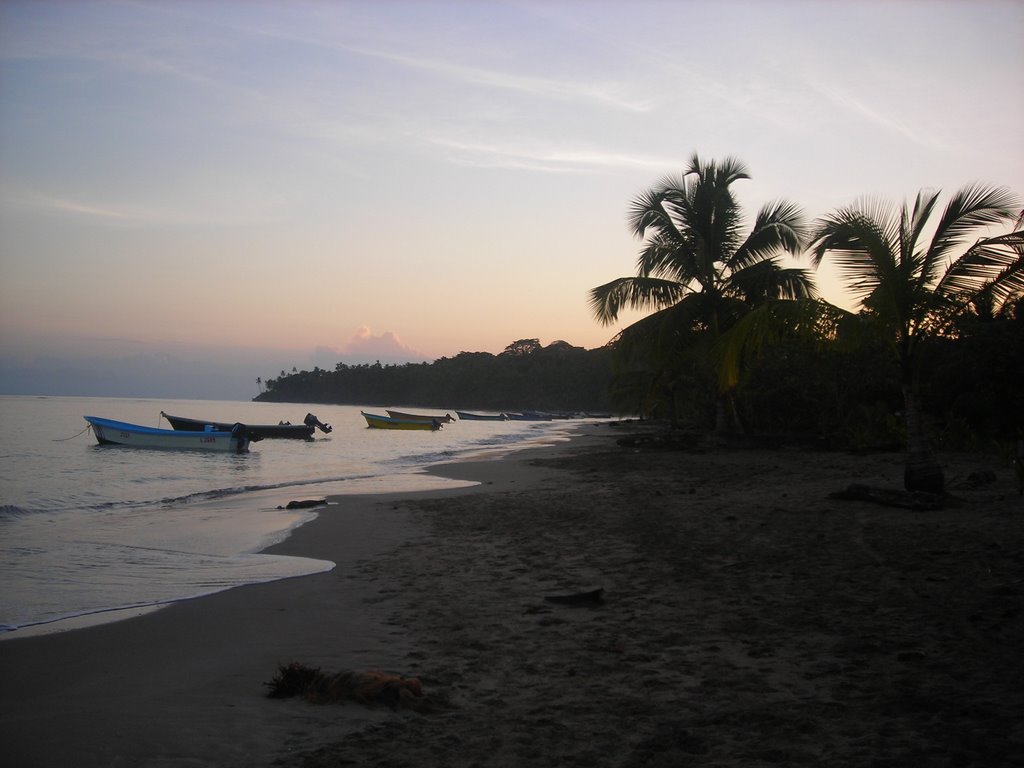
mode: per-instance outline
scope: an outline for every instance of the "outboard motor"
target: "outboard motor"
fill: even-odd
[[[321,430],[323,433],[328,434],[332,432],[332,427],[328,424],[322,423],[313,413],[307,413],[303,423],[308,426],[313,426]]]
[[[250,439],[246,426],[241,423],[235,423],[231,430],[231,435],[232,439],[236,440],[236,452],[240,453],[244,453],[248,451]]]

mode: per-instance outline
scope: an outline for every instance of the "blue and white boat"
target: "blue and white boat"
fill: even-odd
[[[196,450],[220,452],[245,453],[249,448],[250,437],[244,425],[236,424],[230,431],[210,430],[194,432],[161,429],[92,416],[84,416],[100,445],[120,445],[143,448]]]

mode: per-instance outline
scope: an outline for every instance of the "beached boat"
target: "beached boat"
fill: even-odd
[[[139,425],[93,416],[85,416],[99,444],[104,445],[110,444],[144,448],[169,449],[183,449],[240,453],[248,452],[250,439],[245,426],[237,423],[231,430],[210,430],[200,432],[169,430]]]
[[[245,424],[251,440],[256,441],[264,439],[296,439],[313,440],[314,430],[318,428],[326,434],[332,432],[332,427],[319,421],[315,415],[308,413],[302,424],[283,423],[277,424]],[[185,431],[205,431],[207,426],[220,431],[229,431],[233,428],[233,424],[225,422],[220,422],[174,416],[161,411],[160,415],[168,421],[174,430]]]
[[[504,421],[508,420],[508,416],[504,413],[498,414],[481,414],[456,410],[456,414],[460,420],[493,421]]]
[[[436,421],[440,423],[450,423],[456,421],[450,414],[438,415],[434,415],[414,414],[391,410],[386,410],[387,415],[393,419],[417,421]]]
[[[393,417],[371,414],[361,411],[361,413],[367,422],[369,428],[407,430],[436,430],[441,428],[441,422],[437,421],[428,421],[405,419],[398,419]]]

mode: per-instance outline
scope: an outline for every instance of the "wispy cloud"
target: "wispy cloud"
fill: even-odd
[[[16,195],[5,194],[4,198],[8,202],[39,210],[75,214],[107,220],[114,222],[129,222],[136,216],[126,211],[70,199],[36,194]]]
[[[954,152],[955,148],[942,141],[933,134],[908,124],[892,116],[884,114],[853,94],[834,84],[826,85],[807,78],[807,85],[814,91],[849,114],[874,125],[889,133],[901,136],[918,145],[932,151],[947,153]]]
[[[569,80],[537,77],[472,66],[463,65],[439,60],[359,47],[345,47],[349,52],[395,63],[408,68],[441,76],[457,82],[517,92],[542,98],[570,101],[587,101],[612,107],[616,109],[639,113],[649,112],[653,106],[648,102],[628,97],[622,89],[613,85]]]
[[[457,63],[439,58],[389,50],[386,42],[375,46],[345,43],[336,33],[327,34],[307,29],[300,31],[276,24],[272,26],[259,26],[234,20],[226,21],[222,19],[216,23],[241,35],[276,39],[298,44],[305,48],[314,47],[334,52],[392,63],[410,70],[434,75],[452,82],[517,92],[540,98],[565,101],[585,101],[629,112],[646,113],[653,109],[650,102],[628,93],[624,87],[610,82],[593,82],[526,75],[478,66]],[[173,13],[181,16],[181,8],[175,6]]]
[[[199,212],[135,205],[115,205],[72,198],[67,196],[6,189],[0,195],[0,201],[3,207],[12,211],[17,210],[46,215],[69,216],[97,224],[119,227],[143,227],[158,224],[188,225],[209,220],[212,214]],[[219,215],[226,215],[221,208]]]
[[[658,169],[673,165],[677,160],[648,155],[621,153],[596,149],[570,149],[529,147],[521,144],[477,143],[440,138],[433,138],[431,143],[453,151],[451,161],[480,167],[522,169],[555,173],[586,173],[612,169]]]
[[[345,43],[335,31],[329,34],[304,28],[300,31],[282,25],[258,26],[233,20],[220,19],[219,24],[241,35],[282,40],[298,44],[305,48],[314,46],[321,49],[391,63],[413,71],[430,74],[454,83],[474,85],[498,90],[511,91],[538,98],[572,102],[587,102],[633,113],[646,113],[653,109],[652,103],[627,92],[626,88],[613,82],[594,82],[561,78],[541,77],[453,62],[442,58],[397,51],[385,41],[375,45]],[[167,71],[190,77],[197,75],[168,62],[161,62]],[[149,66],[157,66],[162,64],[154,59]]]

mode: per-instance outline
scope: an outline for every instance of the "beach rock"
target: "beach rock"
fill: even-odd
[[[968,489],[974,489],[993,484],[997,479],[995,472],[987,469],[972,471],[959,486]]]
[[[327,501],[323,499],[317,500],[295,500],[291,501],[284,507],[279,506],[278,509],[294,509],[309,508],[328,504]]]

